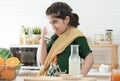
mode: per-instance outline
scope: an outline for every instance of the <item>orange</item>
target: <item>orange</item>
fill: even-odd
[[[4,68],[4,69],[1,73],[1,77],[6,80],[13,80],[16,76],[16,71],[14,69],[8,68]]]
[[[16,57],[11,57],[7,59],[5,63],[6,65],[7,66],[11,68],[15,68],[18,64],[19,65],[20,62],[18,58]]]
[[[4,65],[5,63],[4,59],[1,57],[0,58],[0,65]]]
[[[1,71],[0,73],[0,78],[1,76]]]
[[[4,69],[5,63],[4,59],[1,57],[0,58],[0,71],[2,71]]]

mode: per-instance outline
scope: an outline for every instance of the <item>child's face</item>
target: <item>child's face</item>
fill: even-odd
[[[69,16],[66,16],[66,18],[64,20],[60,18],[56,18],[51,15],[46,16],[48,17],[49,22],[51,25],[53,29],[54,31],[55,29],[55,33],[58,35],[62,34],[63,33],[67,30],[68,26],[69,20],[67,17]]]

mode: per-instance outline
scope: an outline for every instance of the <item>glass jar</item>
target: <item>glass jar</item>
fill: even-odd
[[[111,81],[120,81],[120,69],[113,69],[112,72],[111,77]]]
[[[105,30],[105,40],[110,42],[111,45],[112,42],[112,31],[114,30],[110,29],[106,29],[108,30]]]
[[[104,41],[104,35],[102,34],[95,34],[94,37],[94,44],[100,44],[101,41]]]
[[[28,38],[26,40],[26,44],[30,45],[34,44],[34,40],[32,30],[30,30],[29,29],[28,34],[26,38]]]

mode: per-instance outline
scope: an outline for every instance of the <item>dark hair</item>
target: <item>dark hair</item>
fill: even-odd
[[[72,13],[72,9],[71,8],[67,3],[61,2],[56,2],[54,3],[50,6],[48,7],[46,11],[46,15],[52,15],[57,18],[65,19],[66,16],[69,16],[70,18],[70,22],[68,23],[72,26],[77,27],[79,24],[79,18],[77,14],[76,13]]]

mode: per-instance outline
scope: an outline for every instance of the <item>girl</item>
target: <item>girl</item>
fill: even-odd
[[[77,27],[79,24],[79,18],[77,14],[73,13],[71,7],[67,4],[63,2],[56,2],[47,8],[46,13],[48,20],[52,27],[55,32],[55,33],[51,38],[51,39],[47,44],[47,42],[44,38],[44,37],[47,33],[46,27],[43,28],[41,35],[42,39],[41,40],[41,48],[40,59],[40,63],[43,65],[40,70],[39,75],[45,75],[49,72],[46,71],[48,70],[51,63],[56,63],[58,64],[62,72],[67,71],[66,73],[68,73],[68,66],[69,62],[68,62],[71,50],[70,45],[79,45],[79,56],[84,59],[83,66],[82,64],[81,74],[84,76],[86,76],[92,65],[94,60],[93,57],[94,56],[90,53],[92,52],[89,47],[86,39],[84,35],[81,31],[77,29]]]

